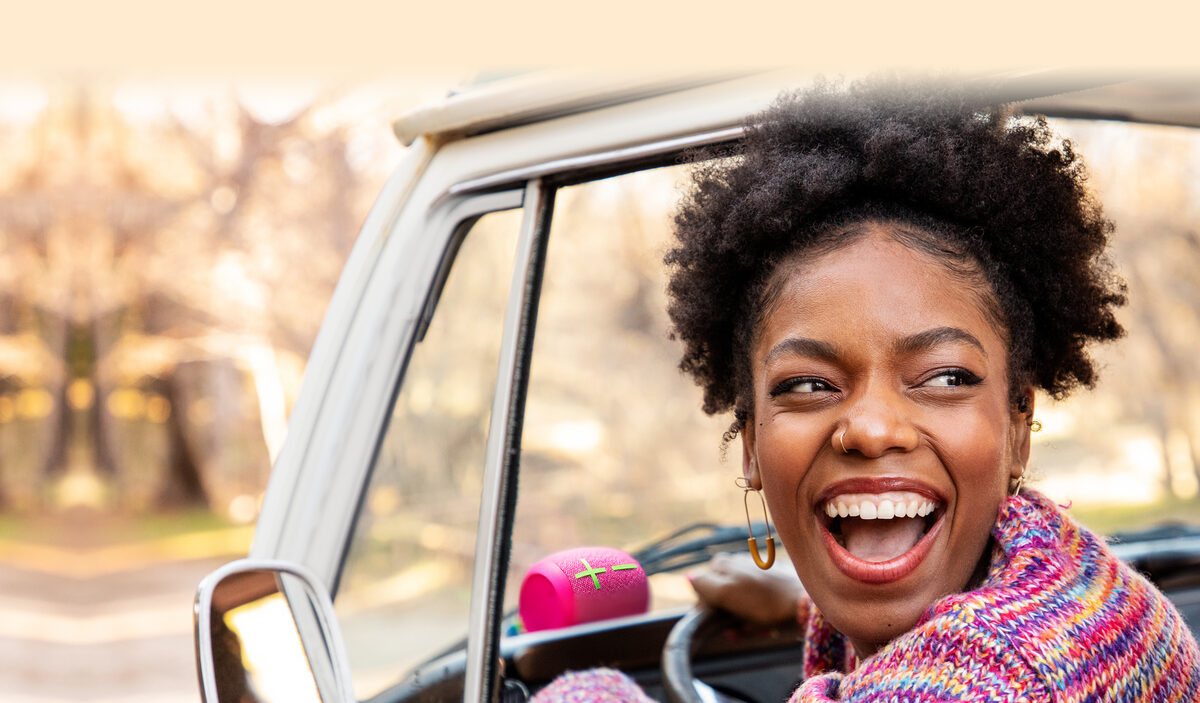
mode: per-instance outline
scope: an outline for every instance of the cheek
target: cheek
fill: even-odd
[[[821,446],[820,433],[813,423],[796,416],[782,415],[764,422],[756,427],[756,438],[758,458],[765,472],[773,468],[793,473],[798,469],[803,470],[808,468]]]
[[[958,489],[966,494],[983,492],[986,487],[1006,485],[1013,458],[1013,452],[1010,445],[1012,435],[1007,418],[999,419],[992,413],[964,414],[955,415],[952,423],[947,423],[949,430],[938,433],[940,448],[952,478]]]
[[[1001,504],[1007,493],[1008,479],[1013,455],[1010,444],[1012,434],[1006,417],[1000,424],[992,414],[981,413],[960,417],[955,433],[941,435],[948,442],[941,447],[945,466],[955,487],[955,507],[950,517],[950,544],[959,567],[948,570],[947,576],[952,578],[950,590],[962,590],[986,545]]]
[[[786,524],[794,522],[793,518],[799,507],[799,490],[823,445],[823,436],[813,423],[804,421],[794,416],[781,416],[767,421],[756,427],[756,456],[765,495],[772,513]]]

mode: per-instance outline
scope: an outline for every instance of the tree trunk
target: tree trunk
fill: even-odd
[[[168,400],[171,409],[166,422],[168,448],[167,469],[157,502],[162,508],[207,507],[208,503],[198,460],[185,431],[183,395],[179,381],[174,374],[156,384],[156,390]]]

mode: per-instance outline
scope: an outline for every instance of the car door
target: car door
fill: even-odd
[[[620,222],[630,203],[661,189],[636,175],[676,163],[695,147],[727,148],[737,144],[742,118],[766,106],[793,79],[769,74],[595,94],[585,99],[569,91],[524,110],[513,95],[491,96],[450,115],[443,131],[429,131],[373,210],[329,310],[267,497],[251,555],[296,560],[309,566],[334,593],[347,638],[358,698],[384,701],[437,698],[492,699],[500,660],[517,667],[512,648],[550,638],[501,639],[524,566],[544,552],[582,539],[629,542],[628,509],[659,508],[665,526],[677,508],[638,494],[637,471],[669,471],[685,493],[707,496],[721,491],[669,465],[707,464],[704,482],[737,472],[719,465],[717,428],[681,431],[663,423],[658,431],[708,456],[655,454],[659,444],[620,428],[620,402],[591,400],[585,405],[561,371],[577,359],[576,386],[622,386],[605,377],[614,369],[631,370],[647,361],[647,353],[604,359],[601,333],[548,296],[557,289],[628,300],[626,317],[611,322],[661,341],[656,283],[613,273],[596,257],[625,258],[635,270],[648,249],[595,251],[564,241],[637,241],[638,218]],[[581,200],[574,189],[602,191],[617,182],[636,184],[591,215],[614,216],[587,237],[579,234],[587,219],[566,209]],[[596,481],[573,486],[594,513],[581,520],[537,485],[517,487],[519,480],[572,483],[581,471]],[[667,371],[657,370],[623,395],[653,410],[640,429],[678,411],[655,404],[654,386]],[[441,669],[427,665],[401,679],[410,665],[433,659]],[[600,457],[591,450],[606,445],[619,449]],[[670,208],[665,201],[654,216],[666,221]]]
[[[339,608],[354,610],[386,589],[362,595],[359,584],[390,580],[392,584],[435,583],[447,578],[445,567],[431,566],[408,579],[404,570],[424,563],[420,555],[392,553],[395,561],[359,578],[359,568],[382,554],[388,530],[406,530],[377,516],[421,499],[433,504],[446,496],[385,489],[417,433],[422,441],[448,447],[475,446],[473,458],[453,462],[461,474],[453,518],[415,527],[416,542],[435,551],[450,539],[462,567],[470,561],[472,591],[466,626],[476,667],[467,677],[467,699],[478,699],[495,678],[482,667],[496,647],[503,598],[505,528],[512,518],[504,489],[515,480],[524,378],[537,300],[536,288],[553,194],[561,184],[671,159],[683,148],[733,138],[747,104],[759,107],[776,91],[774,85],[760,79],[731,94],[708,86],[672,89],[657,97],[633,100],[625,93],[620,104],[576,113],[548,121],[478,135],[444,144],[422,141],[385,191],[367,221],[319,336],[285,445],[273,473],[251,556],[292,560],[305,564],[338,595]],[[459,375],[438,352],[422,352],[422,342],[443,339],[438,325],[457,326],[441,307],[443,290],[453,297],[455,260],[497,216],[506,234],[481,236],[480,240],[518,237],[511,264],[492,261],[491,280],[499,281],[505,305],[500,344],[478,368],[495,363],[487,393],[487,430],[481,433],[478,412],[468,441],[420,432],[414,409],[443,411],[436,381],[421,390],[421,367]],[[350,660],[358,671],[370,671],[375,654],[369,641],[376,631]],[[436,653],[437,644],[415,634],[388,632],[388,636],[424,642],[427,655]],[[477,531],[473,561],[463,555],[473,525]],[[472,514],[472,486],[484,499]],[[489,215],[522,208],[519,216]],[[612,103],[612,96],[599,95],[598,104]],[[467,334],[492,335],[481,327]],[[487,437],[480,466],[479,445]],[[404,467],[421,461],[407,456]],[[369,684],[359,695],[372,695]],[[428,402],[431,387],[437,403]]]

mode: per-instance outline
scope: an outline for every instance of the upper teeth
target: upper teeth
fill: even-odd
[[[937,503],[917,494],[906,492],[890,492],[881,494],[849,494],[839,495],[825,502],[824,510],[829,517],[859,517],[863,519],[890,519],[898,517],[923,517],[933,512],[937,508]]]

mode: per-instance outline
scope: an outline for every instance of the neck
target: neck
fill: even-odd
[[[853,647],[856,656],[860,662],[871,656],[889,642],[873,642],[851,639],[850,643]]]

